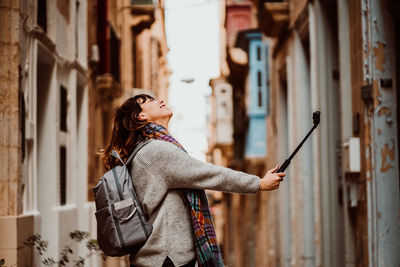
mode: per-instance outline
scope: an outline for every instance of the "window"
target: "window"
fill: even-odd
[[[159,59],[161,56],[161,51],[160,47],[159,42],[156,38],[151,38],[151,56],[150,69],[151,77],[150,81],[151,85],[150,87],[153,91],[157,92],[159,89],[159,83],[158,85],[160,67],[159,64]]]
[[[138,81],[139,79],[137,62],[138,62],[137,57],[137,53],[136,48],[137,50],[136,44],[136,40],[137,34],[134,28],[132,28],[132,62],[133,68],[132,66],[133,74],[133,86],[134,88],[138,88],[139,87],[139,83]]]
[[[76,13],[75,18],[75,57],[78,58],[79,56],[79,21],[80,11],[79,13],[80,2],[77,0],[75,4]]]
[[[45,31],[47,31],[47,0],[38,0],[37,5],[37,24]]]
[[[257,48],[257,61],[261,61],[261,48],[259,45]]]
[[[66,190],[67,164],[67,159],[66,161],[67,153],[66,148],[65,146],[61,146],[60,149],[60,156],[59,160],[60,168],[60,178],[59,182],[60,190],[60,205],[65,205],[66,203]]]
[[[23,91],[21,90],[22,86],[22,76],[21,74],[22,70],[20,66],[19,68],[18,77],[19,89],[20,87],[19,94],[19,111],[20,109],[19,116],[19,126],[21,133],[21,159],[23,163],[25,159],[25,136],[26,132],[25,127],[26,120],[25,116],[26,112],[25,104],[25,100]]]
[[[120,66],[119,62],[120,50],[120,40],[119,40],[115,31],[113,27],[111,25],[109,26],[110,30],[110,72],[114,78],[117,82],[120,82]]]
[[[258,72],[258,107],[262,107],[262,96],[263,98],[262,93],[262,74],[259,70]]]
[[[258,83],[257,81],[258,87],[262,87],[262,76],[261,71],[258,71],[257,76]]]
[[[64,132],[67,132],[67,90],[64,86],[60,86],[60,130]]]

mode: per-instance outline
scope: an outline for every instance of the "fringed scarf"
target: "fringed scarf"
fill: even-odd
[[[194,234],[195,248],[197,258],[198,266],[205,267],[215,267],[224,266],[219,246],[217,241],[212,218],[205,190],[187,189],[182,189],[183,192],[188,202],[189,203],[193,229]],[[179,142],[172,136],[169,133],[164,127],[153,123],[149,123],[144,128],[144,135],[153,138],[170,142],[180,147],[183,151],[187,152]]]

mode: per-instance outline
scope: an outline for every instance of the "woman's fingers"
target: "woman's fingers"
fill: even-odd
[[[276,165],[273,169],[268,170],[267,173],[274,173],[277,169],[278,171],[279,166],[280,165]]]
[[[287,176],[286,175],[285,173],[275,173],[276,177],[277,182],[278,180],[278,185],[279,187],[279,183],[283,181],[283,177]]]
[[[260,188],[261,190],[268,191],[278,189],[279,187],[280,182],[282,182],[284,176],[285,178],[286,174],[282,172],[277,173],[273,173],[278,169],[279,166],[277,165],[276,167],[268,171],[265,176],[261,179]]]

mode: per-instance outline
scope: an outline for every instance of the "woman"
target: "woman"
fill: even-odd
[[[130,261],[133,266],[196,266],[223,266],[220,250],[218,246],[207,200],[204,189],[246,194],[255,194],[259,190],[267,191],[277,189],[285,174],[281,173],[274,173],[278,167],[268,171],[263,178],[202,162],[189,156],[184,149],[167,131],[172,112],[163,101],[156,100],[151,96],[142,94],[129,99],[115,113],[113,133],[109,143],[102,155],[105,165],[108,170],[118,164],[117,160],[111,156],[111,150],[117,150],[125,161],[138,143],[149,138],[153,140],[143,147],[137,154],[131,166],[131,175],[140,201],[153,226],[153,231],[145,244],[135,255],[131,255]]]

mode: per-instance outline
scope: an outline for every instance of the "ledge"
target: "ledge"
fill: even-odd
[[[43,29],[39,26],[35,26],[30,32],[34,38],[35,38],[40,41],[41,44],[48,49],[51,53],[58,54],[56,50],[56,44]]]
[[[155,21],[155,19],[154,15],[146,14],[141,13],[137,14],[132,13],[132,23],[131,25],[136,33],[139,33],[145,29],[146,29],[150,28]]]

